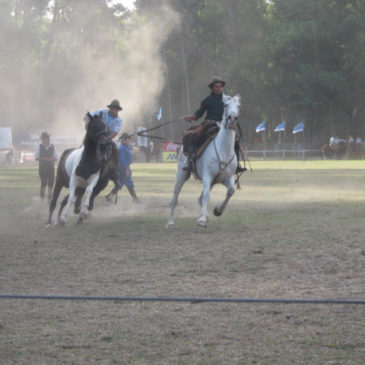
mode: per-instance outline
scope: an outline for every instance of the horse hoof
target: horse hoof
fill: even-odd
[[[223,212],[216,207],[214,208],[214,212],[213,210],[215,216],[221,216]]]
[[[200,220],[200,222],[199,220],[197,224],[199,228],[200,227],[206,228],[207,226],[207,225],[206,221],[204,221]]]
[[[79,217],[77,223],[77,225],[81,225],[83,222],[83,218]]]
[[[49,224],[48,222],[45,227],[47,229],[49,229],[51,226],[50,222]]]
[[[67,224],[65,223],[67,222],[61,220],[57,221],[57,224],[55,225],[62,227],[63,227]]]
[[[107,194],[109,195],[105,196],[106,201],[109,202],[113,202],[114,194]]]
[[[168,222],[166,226],[166,228],[167,230],[175,228],[175,226],[174,222]]]
[[[74,214],[79,214],[81,210],[80,209],[79,207],[74,209]]]

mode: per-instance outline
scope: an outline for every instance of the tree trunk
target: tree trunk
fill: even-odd
[[[187,113],[191,113],[191,106],[190,95],[189,78],[186,60],[184,41],[182,36],[180,36],[180,44],[181,50],[182,64],[184,76],[185,93],[186,99],[186,103]],[[185,108],[184,111],[185,113]]]

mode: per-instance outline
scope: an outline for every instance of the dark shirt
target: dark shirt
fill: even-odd
[[[216,95],[212,93],[209,96],[202,101],[200,107],[194,114],[197,119],[200,119],[204,114],[206,112],[205,120],[221,121],[223,116],[224,108],[223,98],[223,94],[219,95]]]
[[[47,158],[53,158],[55,155],[55,149],[53,144],[50,144],[49,147],[44,146],[46,145],[40,144],[39,147],[39,157],[37,158],[42,158],[46,157]],[[39,160],[39,168],[42,169],[46,168],[51,169],[55,168],[54,167],[54,161],[51,161]]]

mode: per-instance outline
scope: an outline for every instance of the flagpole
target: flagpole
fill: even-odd
[[[296,136],[296,132],[294,135],[294,143],[295,151],[297,151],[297,147]]]

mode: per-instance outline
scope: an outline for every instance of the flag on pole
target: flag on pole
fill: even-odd
[[[266,121],[264,121],[256,127],[256,133],[258,133],[266,130]]]
[[[156,115],[157,120],[161,120],[162,116],[162,108],[161,106],[157,114]]]
[[[285,131],[285,127],[286,123],[284,120],[283,122],[276,126],[276,129],[275,127],[274,132],[278,132]]]
[[[304,131],[304,124],[305,123],[301,122],[297,124],[294,128],[292,133],[295,134],[299,133]]]

